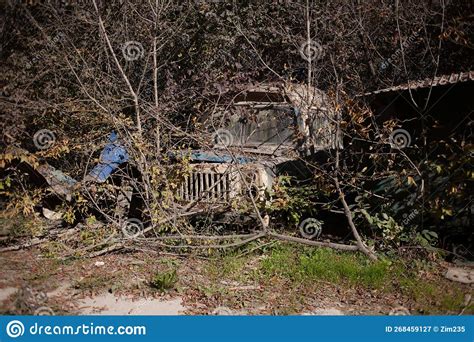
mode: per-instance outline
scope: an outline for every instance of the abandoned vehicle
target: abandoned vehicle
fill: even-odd
[[[307,87],[291,84],[285,87],[276,85],[262,85],[241,91],[231,92],[218,101],[216,108],[203,124],[209,128],[212,139],[211,147],[177,153],[176,157],[189,156],[191,163],[191,172],[184,180],[178,190],[178,200],[189,202],[195,201],[210,205],[216,211],[223,210],[223,217],[230,217],[234,223],[238,217],[236,211],[243,211],[245,205],[252,212],[257,202],[271,201],[271,190],[275,178],[282,175],[302,179],[308,175],[307,167],[300,159],[317,152],[332,149],[343,144],[337,133],[336,113],[330,104],[328,97],[323,92],[313,88],[309,93]]]
[[[199,149],[175,151],[169,153],[172,160],[178,161],[186,157],[189,162],[189,171],[183,178],[176,191],[175,200],[180,203],[202,208],[201,213],[212,214],[214,221],[238,223],[254,219],[256,208],[272,200],[271,191],[275,178],[282,175],[302,179],[309,173],[301,159],[317,152],[341,147],[342,141],[337,131],[336,114],[327,96],[322,91],[295,84],[285,86],[273,85],[263,85],[231,93],[220,99],[215,111],[206,118],[204,125],[209,128],[210,144]],[[142,216],[143,201],[131,178],[140,176],[136,170],[130,172],[130,157],[117,134],[113,131],[109,137],[109,141],[102,151],[97,164],[92,166],[81,183],[44,162],[35,167],[29,166],[60,198],[70,201],[73,192],[79,189],[94,199],[95,203],[113,207],[106,219],[122,221],[128,218],[138,218],[144,222],[148,220]],[[94,184],[107,182],[119,174],[128,176],[111,182],[107,191],[97,192]],[[13,154],[24,155],[29,152],[17,149]]]

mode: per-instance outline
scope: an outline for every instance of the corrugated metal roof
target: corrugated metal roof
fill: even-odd
[[[446,85],[449,84],[453,84],[470,81],[474,81],[474,71],[470,71],[466,72],[454,73],[453,74],[437,76],[433,78],[429,78],[422,80],[411,81],[407,83],[399,85],[373,91],[362,94],[357,96],[362,96],[373,95],[377,94],[398,91],[402,91],[410,89],[414,90],[415,89],[426,88]]]

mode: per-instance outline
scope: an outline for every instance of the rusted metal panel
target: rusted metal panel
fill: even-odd
[[[474,71],[470,71],[466,72],[462,72],[445,75],[437,76],[420,80],[411,81],[407,83],[394,86],[369,92],[357,96],[365,96],[398,91],[404,91],[409,89],[414,90],[418,89],[434,87],[441,86],[449,84],[454,84],[462,82],[474,81]]]

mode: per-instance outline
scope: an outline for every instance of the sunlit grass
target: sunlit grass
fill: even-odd
[[[281,245],[270,253],[270,254],[262,263],[262,269],[263,273],[269,276],[280,275],[296,281],[308,282],[320,280],[333,283],[339,283],[351,285],[356,285],[358,284],[373,288],[379,288],[385,284],[390,277],[391,266],[389,262],[385,260],[374,262],[369,261],[366,257],[356,253],[345,253],[323,248],[299,248],[289,245]]]

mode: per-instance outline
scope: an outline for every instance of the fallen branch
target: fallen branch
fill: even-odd
[[[88,246],[83,248],[77,249],[63,256],[62,258],[65,259],[71,256],[72,255],[79,253],[83,253],[91,250],[96,248],[100,246],[106,245],[111,241],[116,241],[116,239],[114,239],[116,232],[110,235],[110,236],[98,243],[93,245]],[[102,252],[104,250],[103,248]],[[106,249],[109,247],[105,248]]]
[[[242,246],[250,242],[261,238],[267,235],[265,232],[260,232],[262,233],[255,234],[248,238],[243,240],[227,244],[223,244],[219,245],[220,244],[206,245],[170,245],[162,243],[157,241],[153,241],[141,240],[142,241],[134,240],[130,243],[135,243],[139,242],[147,244],[154,244],[163,247],[167,248],[180,249],[187,249],[185,248],[194,249],[222,249]]]
[[[107,247],[86,255],[91,258],[124,249],[139,250],[150,252],[157,252],[149,248],[144,249],[143,247],[158,246],[167,249],[220,249],[233,248],[241,246],[264,237],[272,237],[278,240],[308,245],[318,247],[323,247],[347,251],[364,251],[357,245],[349,245],[337,243],[310,240],[277,233],[273,231],[268,230],[257,233],[247,234],[213,235],[179,235],[159,236],[152,238],[138,238],[130,239],[116,238],[115,233],[95,245],[85,247],[68,253],[62,258],[67,258],[79,252],[83,253],[104,245]],[[207,245],[205,244],[193,245],[189,244],[173,245],[161,242],[168,240],[204,240],[214,241],[235,240],[239,240],[229,243],[220,244],[216,243]],[[0,252],[11,251],[29,247],[49,241],[51,239],[35,239],[27,243],[20,245],[7,247],[0,250]],[[53,234],[57,237],[63,235],[68,235],[78,230],[71,230],[62,234]],[[266,243],[271,244],[272,242]]]
[[[180,235],[169,235],[159,236],[152,238],[139,238],[133,239],[139,241],[149,241],[147,242],[158,240],[176,240],[187,239],[210,240],[224,240],[242,238],[251,238],[259,233],[254,233],[252,234],[244,234],[222,235],[184,235],[186,234]]]
[[[125,246],[121,243],[117,243],[115,244],[110,246],[99,251],[91,253],[87,256],[90,258],[93,258],[98,256],[122,249]]]
[[[311,246],[324,247],[348,251],[355,251],[359,250],[358,246],[341,244],[328,242],[316,241],[300,238],[284,235],[273,232],[268,232],[267,235],[278,239],[284,241],[299,243],[309,245]]]
[[[26,243],[23,244],[6,247],[0,249],[0,253],[10,251],[14,251],[31,247],[44,243],[49,241],[49,239],[41,239],[35,238],[30,241]]]

